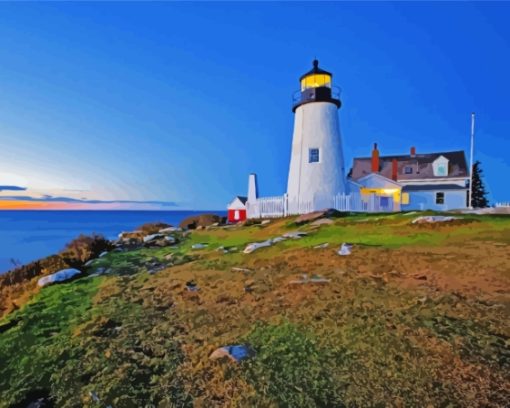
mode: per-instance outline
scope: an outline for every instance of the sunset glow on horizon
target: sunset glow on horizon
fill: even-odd
[[[42,202],[34,201],[12,200],[0,200],[0,211],[7,210],[49,210],[47,211],[56,210],[147,210],[164,210],[161,206],[150,204],[113,203],[79,203],[57,202]]]

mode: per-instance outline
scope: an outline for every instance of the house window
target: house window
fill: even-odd
[[[436,195],[436,204],[444,204],[444,192],[437,192]]]
[[[401,203],[405,205],[408,204],[409,204],[409,193],[404,192],[403,194],[402,192]]]
[[[441,155],[435,160],[432,162],[434,176],[439,177],[443,177],[448,176],[448,170],[449,160],[445,157]]]
[[[412,174],[412,167],[410,166],[405,166],[404,170],[405,174]]]
[[[309,163],[315,163],[319,162],[319,149],[317,148],[310,148],[309,151]]]

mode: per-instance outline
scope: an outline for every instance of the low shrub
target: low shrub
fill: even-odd
[[[55,272],[68,266],[61,256],[57,255],[52,255],[16,268],[4,274],[0,275],[0,287],[16,285],[26,281],[28,281],[35,277]]]
[[[66,248],[59,254],[69,266],[78,268],[91,259],[97,258],[102,252],[112,249],[112,244],[105,238],[103,236],[94,234],[90,236],[85,235],[81,235],[66,245]]]

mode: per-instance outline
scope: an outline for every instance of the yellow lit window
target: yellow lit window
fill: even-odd
[[[301,80],[301,90],[304,90],[309,88],[322,87],[326,86],[327,87],[331,87],[331,76],[323,74],[313,74],[306,77]]]
[[[404,193],[406,192],[402,193],[402,204],[409,204],[409,193]]]

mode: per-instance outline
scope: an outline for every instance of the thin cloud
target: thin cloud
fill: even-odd
[[[0,191],[25,191],[28,189],[25,187],[17,186],[7,185],[0,185]]]
[[[169,201],[147,201],[125,200],[95,200],[79,199],[68,197],[57,196],[57,197],[46,195],[42,197],[20,196],[0,196],[0,201],[3,200],[27,201],[34,202],[51,202],[70,203],[93,204],[142,204],[157,205],[165,207],[176,207],[180,206],[175,202]]]

